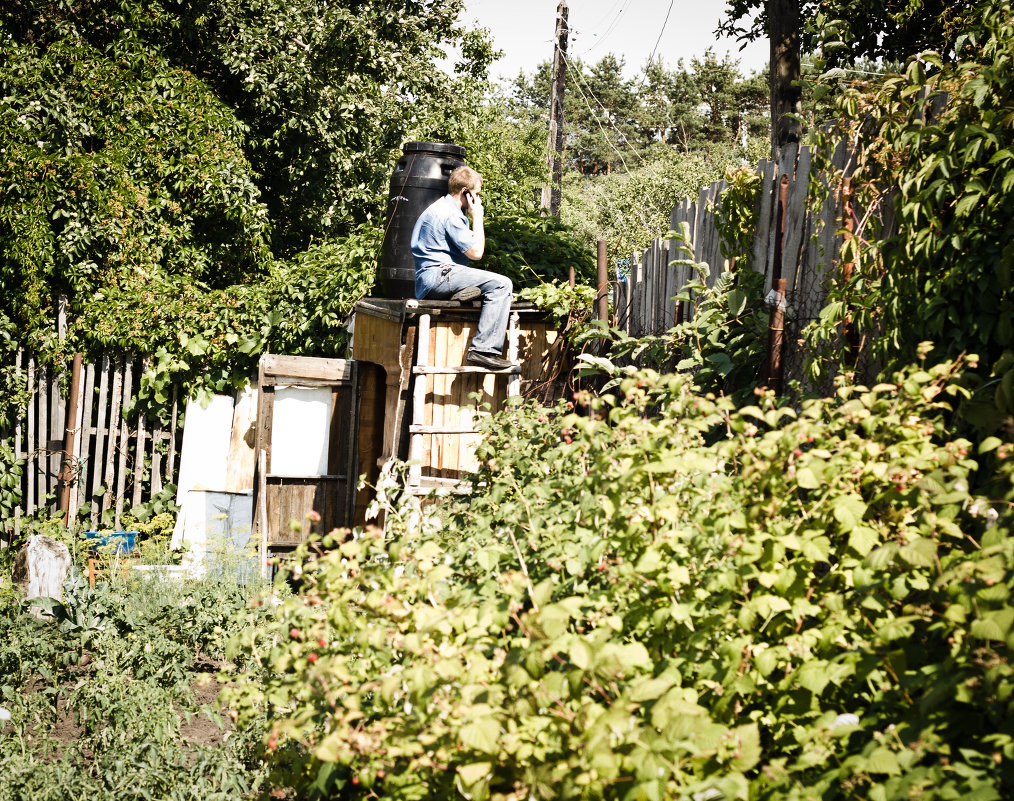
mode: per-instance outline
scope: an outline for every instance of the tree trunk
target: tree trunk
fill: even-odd
[[[783,149],[787,144],[800,142],[802,134],[801,120],[788,116],[801,114],[800,59],[799,41],[800,23],[799,0],[766,0],[770,41],[770,73],[772,162],[778,163]]]
[[[38,597],[48,597],[60,600],[62,596],[62,587],[70,567],[71,561],[69,550],[65,545],[45,535],[33,535],[19,552],[15,560],[12,579],[25,595],[26,601]]]

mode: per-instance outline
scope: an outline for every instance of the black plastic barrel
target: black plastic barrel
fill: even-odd
[[[414,298],[414,262],[411,250],[411,235],[417,219],[430,204],[447,193],[448,176],[456,168],[465,164],[466,149],[455,144],[426,142],[409,142],[404,145],[403,154],[392,174],[378,283],[381,296],[389,298]]]

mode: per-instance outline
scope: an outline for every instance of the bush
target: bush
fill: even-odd
[[[947,367],[909,371],[873,388],[841,386],[837,397],[781,408],[769,394],[745,408],[692,392],[684,379],[647,372],[614,370],[616,404],[594,399],[595,419],[531,406],[512,407],[491,421],[471,499],[454,505],[421,507],[409,497],[389,511],[386,531],[362,530],[302,568],[300,595],[280,607],[273,647],[243,649],[255,665],[228,696],[243,720],[268,710],[264,742],[277,782],[308,798],[381,794],[394,798],[714,798],[1002,798],[1012,794],[1011,684],[1014,560],[1008,497],[971,497],[968,478],[981,464],[992,465],[1008,483],[1010,445],[987,440],[977,463],[964,440],[947,438],[939,418],[953,389]]]

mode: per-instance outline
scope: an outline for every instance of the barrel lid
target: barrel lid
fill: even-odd
[[[461,146],[449,143],[427,142],[406,142],[403,147],[404,153],[414,153],[425,152],[453,156],[464,160],[466,153],[466,149]]]

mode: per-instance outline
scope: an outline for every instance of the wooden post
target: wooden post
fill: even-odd
[[[114,498],[117,438],[120,430],[120,410],[122,399],[123,377],[123,356],[117,358],[113,374],[113,380],[111,394],[111,406],[109,419],[107,444],[105,450],[105,458],[104,477],[105,491],[103,495],[100,516],[100,524],[104,524],[103,516],[111,509]]]
[[[91,446],[93,429],[91,425],[95,391],[95,365],[90,362],[85,367],[85,374],[83,387],[82,410],[76,457],[80,460],[77,478],[78,491],[76,495],[76,500],[73,504],[75,514],[88,500],[88,483],[89,476],[94,470],[93,452]]]
[[[126,357],[123,387],[123,396],[120,415],[119,449],[116,474],[116,485],[114,499],[114,528],[119,528],[123,508],[127,473],[126,466],[127,455],[129,446],[129,431],[127,421],[127,412],[131,401],[132,391],[132,380],[133,358],[130,354]]]
[[[784,345],[784,316],[785,294],[787,290],[787,280],[781,277],[776,283],[776,290],[780,295],[775,301],[770,314],[768,350],[769,354],[767,386],[775,391],[776,395],[781,394],[783,387],[783,361],[782,357]]]
[[[548,212],[551,216],[559,217],[561,200],[564,102],[567,66],[566,57],[569,30],[567,0],[560,0],[557,10],[552,82],[550,105],[547,164],[551,177],[550,183],[544,184],[542,192],[541,205],[544,214]]]
[[[23,436],[22,421],[16,421],[14,431],[15,458],[21,458],[23,442],[22,441]],[[14,513],[14,535],[15,539],[20,539],[20,526],[24,499],[22,499],[22,504],[15,508]],[[19,348],[16,354],[16,374],[19,382],[22,375],[22,365],[26,355],[23,350]]]
[[[260,567],[260,574],[263,580],[267,578],[268,560],[267,554],[268,538],[267,493],[266,475],[267,471],[267,458],[265,449],[261,449],[258,454],[257,513],[258,526],[260,535],[258,548]]]
[[[599,239],[597,245],[597,290],[595,316],[596,319],[608,322],[608,301],[609,283],[607,246],[605,240]]]
[[[70,526],[71,499],[72,485],[76,484],[77,474],[76,445],[78,433],[78,415],[80,403],[82,372],[82,353],[76,353],[73,362],[69,404],[66,416],[62,469],[59,477],[60,487],[59,510],[65,514],[65,525]]]
[[[39,509],[49,506],[48,497],[50,493],[49,472],[49,446],[51,439],[49,405],[49,373],[47,364],[38,364],[38,381],[39,417],[37,429],[38,440],[37,445],[38,453],[36,457],[37,485],[37,501]]]
[[[424,440],[424,435],[418,432],[411,434],[410,449],[409,485],[417,486],[421,483]],[[429,342],[430,314],[419,314],[417,338],[417,355],[416,362],[419,367],[429,366]],[[425,407],[426,392],[428,379],[426,375],[418,374],[414,376],[413,397],[413,414],[414,422],[422,423],[422,411]]]

